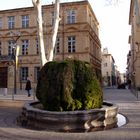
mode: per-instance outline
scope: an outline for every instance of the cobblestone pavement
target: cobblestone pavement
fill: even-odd
[[[38,131],[23,128],[16,125],[16,117],[19,116],[22,107],[25,101],[25,98],[24,100],[18,99],[18,101],[11,101],[4,99],[1,100],[1,97],[0,100],[0,140],[140,140],[140,100],[135,97],[129,90],[106,89],[105,89],[104,92],[104,100],[115,103],[119,106],[119,113],[120,113],[127,117],[127,124],[121,127],[112,129],[110,130],[100,131],[85,133],[60,133],[56,132]]]

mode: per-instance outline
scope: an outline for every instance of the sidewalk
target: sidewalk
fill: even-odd
[[[99,131],[87,133],[63,133],[44,131],[40,131],[27,129],[17,126],[15,122],[16,118],[19,114],[21,110],[21,108],[11,107],[1,107],[0,105],[0,140],[33,140],[31,139],[38,140],[140,140],[140,99],[138,99],[128,90],[109,89],[105,89],[104,92],[104,100],[115,103],[119,106],[119,113],[122,114],[127,117],[127,124],[126,124],[121,127],[103,131]],[[28,99],[26,95],[24,95],[20,94],[19,96],[15,95],[19,98],[17,99],[22,99],[23,103],[27,99]],[[4,100],[0,100],[1,103]],[[23,97],[25,97],[24,100],[23,102]]]
[[[36,100],[35,95],[35,93],[32,89],[31,92],[31,96],[29,97],[28,98],[26,90],[23,90],[17,89],[17,94],[14,94],[14,90],[12,89],[8,89],[6,95],[4,89],[0,89],[0,100],[13,100],[17,101],[17,100],[21,101],[20,100],[22,101],[23,99],[23,101]]]

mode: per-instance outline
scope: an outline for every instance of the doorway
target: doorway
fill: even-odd
[[[8,76],[7,78],[8,72],[8,67],[0,67],[0,88],[7,88],[7,80]]]

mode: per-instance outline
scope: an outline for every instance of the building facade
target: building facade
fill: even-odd
[[[37,80],[40,67],[39,46],[38,42],[37,31],[36,12],[33,7],[28,7],[26,8],[22,8],[6,10],[0,11],[0,87],[12,88],[15,86],[13,81],[15,81],[17,88],[21,89],[25,89],[25,83],[28,77],[30,78],[32,83],[32,87],[36,87]],[[77,2],[61,3],[60,8],[60,13],[61,21],[60,21],[55,50],[54,53],[54,60],[58,61],[71,58],[72,59],[77,59],[89,62],[92,64],[95,70],[98,77],[102,76],[101,75],[101,44],[99,39],[98,28],[99,24],[93,11],[88,1],[81,1]],[[54,22],[54,4],[50,5],[46,5],[42,6],[43,25],[44,31],[44,41],[46,54],[47,56],[47,49],[51,43],[52,31],[53,26]],[[15,58],[14,52],[18,45],[20,49],[19,53],[17,69],[15,69]]]
[[[112,55],[108,53],[108,51],[106,47],[103,51],[102,56],[102,80],[103,86],[113,86],[117,85],[117,77],[118,73],[116,69],[115,61]]]
[[[131,80],[132,87],[135,88],[139,87],[140,85],[140,0],[131,0],[130,8],[129,19],[129,23],[131,26],[131,36],[129,37],[130,49],[130,50],[127,56],[127,79]]]

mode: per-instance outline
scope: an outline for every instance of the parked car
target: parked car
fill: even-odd
[[[118,85],[118,89],[125,89],[126,87],[126,83],[121,83],[123,84]]]

